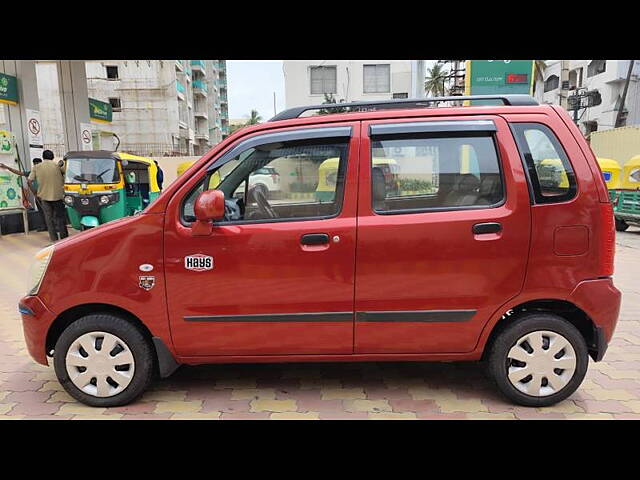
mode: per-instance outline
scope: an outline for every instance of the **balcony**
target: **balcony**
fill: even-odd
[[[191,60],[190,65],[191,63],[192,70],[195,72],[201,72],[202,74],[206,74],[206,68],[205,64],[203,60]]]
[[[194,111],[194,116],[197,117],[201,118],[208,119],[208,115],[207,112],[203,111],[196,111],[195,113]]]
[[[194,94],[199,95],[206,97],[207,95],[207,87],[206,83],[200,80],[194,80],[192,83],[193,90]]]
[[[206,140],[208,141],[210,137],[209,136],[209,132],[207,131],[197,131],[195,134],[195,139],[200,140]]]

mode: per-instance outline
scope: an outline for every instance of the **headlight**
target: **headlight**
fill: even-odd
[[[36,295],[38,292],[54,251],[54,246],[52,245],[41,250],[37,253],[29,271],[28,295]]]
[[[73,203],[73,197],[66,195],[64,198],[64,203],[67,205],[71,206]]]
[[[99,200],[101,204],[105,205],[109,203],[110,201],[110,197],[106,195],[102,195]]]

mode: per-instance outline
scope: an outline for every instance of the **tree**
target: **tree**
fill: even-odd
[[[427,76],[425,80],[425,94],[432,96],[446,96],[446,90],[444,84],[445,79],[449,72],[443,70],[442,64],[437,63],[427,70]]]
[[[340,113],[344,113],[350,110],[346,107],[338,107],[334,108],[326,109],[321,109],[317,112],[321,115],[325,114]],[[332,94],[324,93],[325,100],[321,104],[330,104],[343,103],[345,99],[341,99],[338,103]]]
[[[262,118],[259,114],[257,110],[253,109],[252,108],[250,116],[248,120],[245,125],[255,125],[261,122]]]

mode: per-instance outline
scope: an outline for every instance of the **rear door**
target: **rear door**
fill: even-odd
[[[474,116],[431,119],[392,120],[363,122],[361,129],[360,177],[355,302],[355,353],[444,353],[467,352],[474,349],[484,324],[499,307],[521,291],[525,276],[530,234],[530,213],[529,196],[524,172],[512,135],[506,122],[497,116]],[[393,175],[379,167],[385,163],[395,165]]]

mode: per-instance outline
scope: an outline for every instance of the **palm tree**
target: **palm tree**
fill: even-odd
[[[255,125],[261,122],[262,118],[259,114],[257,110],[253,109],[252,108],[250,116],[247,122],[246,121],[246,125]]]
[[[449,72],[443,70],[442,64],[435,63],[432,68],[427,69],[427,76],[425,80],[425,93],[432,96],[443,96],[446,94],[446,90],[444,84],[445,79]]]

